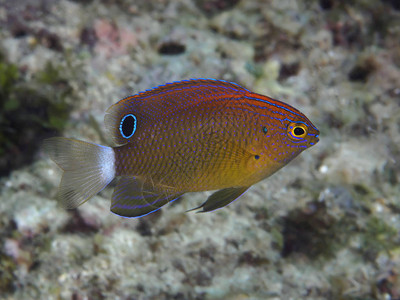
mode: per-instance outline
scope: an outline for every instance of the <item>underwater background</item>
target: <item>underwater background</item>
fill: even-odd
[[[286,0],[153,0],[62,1],[42,0],[0,0],[0,299],[345,299],[400,299],[400,4],[397,0],[353,1],[327,0],[290,1]],[[320,142],[271,177],[255,185],[237,201],[218,211],[201,214],[185,211],[201,204],[211,192],[189,194],[154,213],[139,219],[124,219],[109,212],[112,185],[76,210],[67,211],[57,206],[55,198],[61,174],[59,169],[41,150],[42,139],[53,136],[66,136],[107,145],[110,141],[104,135],[103,117],[107,108],[123,97],[167,82],[198,77],[233,81],[251,90],[291,104],[303,112],[320,130]]]

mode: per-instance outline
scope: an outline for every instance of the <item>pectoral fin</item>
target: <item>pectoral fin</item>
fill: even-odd
[[[215,210],[219,208],[221,208],[229,204],[240,197],[249,187],[240,187],[236,188],[232,187],[233,188],[228,188],[220,190],[215,192],[210,196],[208,198],[203,204],[189,211],[194,210],[202,208],[201,212],[207,212]]]

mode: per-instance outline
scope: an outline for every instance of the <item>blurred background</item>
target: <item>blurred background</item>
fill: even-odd
[[[316,299],[400,299],[400,2],[395,0],[346,1],[336,0],[203,0],[110,0],[104,1],[0,0],[0,299]],[[238,201],[221,210],[206,214],[184,213],[188,209],[201,205],[210,192],[189,194],[156,212],[140,219],[124,219],[109,213],[112,186],[76,210],[66,211],[58,207],[55,198],[61,174],[57,167],[40,149],[43,138],[54,136],[65,136],[108,145],[110,140],[104,135],[103,119],[106,109],[121,98],[172,81],[199,77],[222,79],[235,82],[253,91],[287,102],[302,111],[321,131],[320,142],[276,174],[254,186]]]

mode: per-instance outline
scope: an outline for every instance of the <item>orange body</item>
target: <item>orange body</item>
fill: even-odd
[[[125,145],[115,148],[116,158],[116,175],[130,175],[147,177],[154,182],[167,186],[181,192],[191,192],[218,189],[235,186],[249,186],[265,178],[281,168],[305,149],[317,141],[318,131],[303,114],[285,103],[254,93],[235,85],[221,81],[200,80],[196,81],[179,82],[124,99],[117,103],[115,107],[131,107],[126,103],[134,103],[147,96],[162,107],[166,103],[171,106],[170,100],[178,102],[177,98],[186,88],[188,95],[178,105],[174,105],[175,111],[169,114],[167,108],[160,113],[154,111],[150,121],[144,119],[143,125],[138,127],[132,139]],[[298,140],[291,140],[287,134],[287,124],[299,121],[306,123],[309,128],[308,136],[300,144]],[[141,110],[127,110],[122,113],[137,113]],[[142,121],[138,116],[138,125]],[[196,98],[191,96],[197,94]]]
[[[117,176],[118,180],[112,199],[111,211],[122,216],[137,217],[150,213],[187,192],[218,190],[202,205],[203,211],[209,211],[225,206],[237,198],[255,183],[267,177],[285,165],[303,151],[318,142],[318,130],[301,112],[287,104],[252,92],[236,84],[219,80],[199,79],[171,83],[125,98],[109,108],[105,117],[105,125],[110,136],[115,144],[113,148],[89,144],[68,139],[56,138],[47,142],[50,155],[65,171],[60,187],[60,197],[67,208],[76,207],[91,197]]]

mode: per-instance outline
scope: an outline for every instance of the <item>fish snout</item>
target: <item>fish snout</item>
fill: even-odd
[[[309,143],[311,147],[312,146],[319,142],[319,133],[314,135],[309,139]]]

